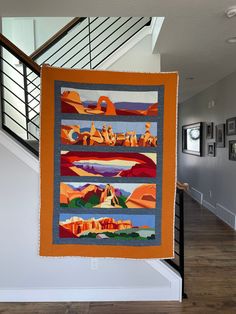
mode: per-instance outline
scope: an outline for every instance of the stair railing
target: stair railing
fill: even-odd
[[[150,25],[151,18],[141,17],[76,17],[39,48],[29,57],[2,35],[0,39],[1,52],[0,57],[1,105],[2,125],[4,129],[37,155],[38,154],[39,128],[40,104],[40,66],[46,63],[52,66],[72,68],[96,68],[105,60],[145,26]]]
[[[177,182],[176,193],[175,210],[175,214],[174,237],[174,259],[166,259],[165,261],[179,273],[182,279],[182,296],[183,298],[187,298],[187,294],[185,292],[185,267],[184,263],[185,259],[184,248],[184,194],[187,189],[188,189],[188,185]]]
[[[101,65],[104,61],[122,46],[143,28],[151,23],[151,18],[147,17],[94,17],[82,18],[83,17],[75,19],[64,28],[64,32],[60,31],[50,40],[38,49],[31,55],[32,59],[40,65],[46,64],[58,67],[89,69],[94,69]],[[33,109],[39,112],[39,103],[35,102],[35,99],[30,99],[29,104],[34,103]],[[34,84],[38,77],[34,77],[33,73],[26,73]],[[31,93],[35,93],[36,86],[28,84],[28,87]],[[29,109],[29,114],[32,114],[32,109]],[[34,118],[37,122],[37,113]],[[35,96],[38,100],[39,94]]]
[[[145,26],[150,25],[152,19],[148,17],[82,17],[74,19],[44,44],[29,56],[40,65],[46,63],[52,66],[73,68],[77,67],[81,68],[96,68],[111,54],[118,49]],[[90,57],[93,62],[90,67]]]
[[[87,18],[83,17],[75,17],[55,34],[38,48],[29,56],[32,60],[36,60],[47,51],[56,44],[63,38],[74,28],[78,25],[84,20]]]
[[[39,80],[40,76],[40,66],[36,63],[10,41],[0,33],[0,82],[1,104],[1,120],[2,128],[24,145],[35,154],[38,155],[37,143],[39,139],[39,124],[35,123],[31,118],[29,113],[30,109],[33,115],[37,114],[36,110],[28,104],[28,99],[32,99],[36,97],[26,88],[28,83],[35,85],[35,89],[39,92],[39,87],[31,81],[30,77],[27,77],[26,72],[29,71],[33,73]]]

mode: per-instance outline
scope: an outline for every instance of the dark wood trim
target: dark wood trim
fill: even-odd
[[[35,73],[38,75],[40,75],[40,66],[36,63],[27,55],[10,41],[4,35],[0,34],[0,45],[10,52],[11,53],[20,61],[33,71]]]
[[[187,183],[183,183],[179,181],[177,181],[176,185],[176,189],[177,187],[180,191],[181,190],[187,191],[189,188],[189,184]]]
[[[35,60],[38,58],[46,51],[56,43],[62,38],[73,28],[78,24],[82,22],[85,18],[86,17],[76,17],[73,19],[55,34],[42,45],[31,54],[30,57],[31,58],[34,60]]]

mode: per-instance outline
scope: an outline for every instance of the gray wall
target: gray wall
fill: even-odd
[[[192,98],[188,100],[179,106],[179,117],[178,160],[178,179],[182,181],[187,182],[195,189],[203,194],[203,200],[214,208],[219,204],[236,215],[236,161],[230,161],[228,157],[228,144],[229,140],[236,139],[236,136],[230,136],[226,137],[226,148],[216,148],[216,157],[208,157],[206,153],[207,141],[215,141],[215,129],[214,132],[214,140],[205,140],[205,126],[204,124],[203,140],[204,153],[203,157],[199,157],[182,153],[182,139],[181,130],[182,126],[188,124],[196,122],[214,122],[214,126],[217,124],[225,123],[227,118],[236,117],[236,71],[230,75],[215,84]],[[213,99],[215,103],[214,107],[209,104]]]

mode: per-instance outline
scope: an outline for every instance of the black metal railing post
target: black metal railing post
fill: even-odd
[[[27,77],[27,70],[25,64],[23,64],[23,80],[24,90],[25,106],[25,111],[26,127],[27,139],[29,139],[29,109],[28,98],[28,94]]]
[[[90,16],[88,19],[88,29],[89,39],[88,37],[89,41],[89,61],[90,69],[92,69],[92,63],[91,48],[91,33],[90,20]]]
[[[175,219],[175,237],[174,241],[175,243],[175,247],[174,251],[175,255],[174,259],[166,259],[165,261],[176,270],[180,274],[182,281],[182,296],[183,298],[187,298],[187,294],[185,292],[185,272],[184,263],[185,259],[184,250],[184,190],[182,189],[176,188]]]
[[[3,49],[1,45],[0,48],[0,98],[1,96],[0,103],[0,116],[1,114],[0,121],[0,122],[2,126],[5,122],[5,118],[4,114],[5,110],[3,98],[4,97],[3,94],[3,59],[2,61],[3,53]]]
[[[184,190],[180,190],[179,188],[179,217],[180,215],[179,224],[179,240],[180,244],[179,249],[179,258],[180,272],[182,279],[182,294],[183,298],[187,298],[187,294],[185,292],[185,277],[184,268],[185,264],[184,241]]]

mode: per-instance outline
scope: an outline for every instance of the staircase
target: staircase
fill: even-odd
[[[2,128],[14,137],[29,149],[36,155],[38,155],[38,150],[40,115],[40,67],[45,64],[57,67],[88,69],[93,69],[101,67],[102,63],[115,53],[138,33],[143,29],[149,27],[151,22],[151,18],[141,17],[104,17],[84,18],[75,18],[49,40],[36,50],[31,56],[27,56],[2,35],[0,35],[1,57],[0,72],[1,70],[1,91],[2,113]]]
[[[40,67],[44,64],[59,67],[91,69],[102,68],[109,58],[113,58],[136,36],[146,29],[150,28],[151,19],[142,17],[108,17],[78,18],[72,20],[49,40],[40,47],[29,57],[0,33],[1,61],[0,65],[1,105],[1,115],[2,129],[13,138],[8,140],[6,135],[0,132],[0,141],[8,150],[20,155],[26,164],[35,170],[33,180],[38,180],[38,161],[29,154],[22,146],[38,157],[39,151],[40,114]],[[184,295],[184,260],[183,237],[183,193],[182,189],[177,189],[175,232],[176,238],[175,259],[163,262],[154,260],[147,261],[121,261],[117,260],[101,262],[100,268],[96,275],[99,282],[104,278],[104,270],[114,271],[114,267],[120,269],[120,275],[135,280],[136,276],[132,271],[140,269],[147,278],[147,286],[131,286],[122,291],[120,286],[107,289],[108,283],[104,282],[103,290],[92,288],[85,289],[87,277],[84,282],[80,290],[65,290],[61,292],[53,292],[49,289],[37,291],[37,295],[29,289],[20,291],[19,298],[3,292],[3,298],[0,291],[0,301],[34,301],[71,300],[87,301],[92,296],[97,295],[96,300],[134,300],[135,298],[141,300],[181,300],[181,290]],[[34,207],[34,213],[30,220],[34,220],[37,215],[38,206],[35,202],[39,192],[33,191],[34,195],[27,196],[24,191],[30,189],[30,185],[20,187],[17,182],[9,183],[12,189],[19,190],[23,198],[16,201],[15,208],[26,199],[29,203],[28,213]],[[87,272],[91,271],[93,262],[89,260],[80,261],[80,265]],[[76,271],[77,263],[72,262],[71,266],[74,272]],[[21,173],[25,173],[27,182],[31,180],[25,169]],[[59,266],[52,263],[51,273]],[[36,221],[32,229],[32,233],[37,229]],[[159,283],[163,284],[162,288],[154,286]],[[8,155],[5,160],[11,160],[12,156]],[[35,238],[31,246],[35,245],[37,238]],[[16,144],[13,140],[17,140],[21,145]],[[38,267],[42,267],[38,260],[37,262]],[[37,296],[42,293],[42,300]],[[74,294],[78,291],[80,298]],[[108,298],[104,299],[104,291]],[[149,288],[150,282],[154,287]],[[14,164],[13,168],[19,169]],[[37,263],[32,260],[33,265]],[[23,210],[23,214],[28,215]],[[167,264],[171,265],[171,269]]]

